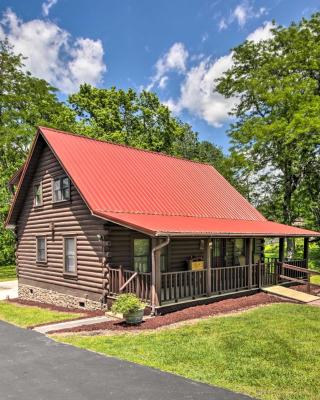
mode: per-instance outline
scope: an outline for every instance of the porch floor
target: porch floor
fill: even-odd
[[[320,300],[319,296],[316,296],[302,292],[278,285],[267,287],[266,287],[262,289],[264,291],[268,293],[288,298],[289,299],[296,300],[303,303],[310,303],[314,301]]]

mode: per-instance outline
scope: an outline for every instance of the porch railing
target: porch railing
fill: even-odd
[[[191,299],[206,296],[208,292],[212,295],[216,295],[249,289],[258,287],[259,283],[258,268],[258,264],[253,264],[251,271],[251,281],[250,278],[250,269],[248,265],[244,266],[238,266],[215,268],[211,268],[211,285],[208,289],[207,280],[207,270],[195,271],[187,271],[164,273],[162,274],[161,289],[161,301],[165,302],[172,301],[177,301],[180,299]]]
[[[264,285],[274,285],[285,281],[285,279],[280,277],[280,267],[281,263],[278,258],[269,258],[265,257],[265,280]],[[285,258],[283,261],[285,264],[302,268],[308,268],[307,260],[303,259],[291,259]],[[308,276],[303,272],[297,270],[286,268],[285,275],[290,278],[296,279],[300,279],[305,280]]]
[[[138,297],[144,301],[149,302],[151,299],[151,273],[144,273],[140,272],[136,273],[135,271],[118,268],[109,268],[109,293],[112,295],[116,295],[122,293],[135,293]]]
[[[280,276],[280,266],[277,259],[266,260],[262,263],[258,263],[252,265],[211,268],[209,275],[206,269],[198,271],[181,271],[161,273],[160,303],[176,302],[180,300],[185,300],[194,299],[208,295],[220,295],[233,292],[252,289],[265,286],[270,286],[275,285],[284,281]],[[109,291],[110,295],[116,295],[120,293],[134,293],[141,299],[147,302],[151,302],[151,273],[147,273],[137,272],[121,268],[110,268],[109,273]],[[285,272],[287,277],[305,279],[305,273],[298,270],[288,268]],[[285,263],[302,268],[306,264],[305,260],[290,260]],[[210,274],[210,281],[207,280]]]
[[[206,295],[206,270],[199,271],[185,271],[162,273],[161,282],[161,301],[176,301],[179,299],[200,297]]]
[[[220,294],[237,291],[244,290],[251,288],[257,287],[258,283],[258,275],[257,264],[253,264],[251,272],[251,282],[250,279],[250,270],[249,265],[241,266],[236,266],[215,268],[211,269],[211,290],[213,294]]]

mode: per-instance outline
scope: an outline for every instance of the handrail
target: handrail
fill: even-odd
[[[128,284],[138,275],[138,272],[136,272],[119,288],[119,291],[122,292],[125,287],[129,285]]]
[[[295,266],[290,264],[278,262],[280,263],[277,264],[284,268],[296,271],[303,272],[310,275],[320,275],[320,273],[319,271],[311,270],[306,268]]]

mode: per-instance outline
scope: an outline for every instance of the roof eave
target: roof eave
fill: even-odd
[[[34,150],[40,134],[40,129],[38,129],[36,134],[33,140],[27,159],[22,168],[22,171],[21,176],[18,183],[17,189],[14,195],[7,217],[4,224],[5,228],[10,229],[11,226],[15,225],[15,223],[11,221],[12,216],[14,208],[15,208],[18,197],[20,194],[21,187],[25,177],[26,171],[27,171],[34,152]]]
[[[157,236],[157,232],[155,231],[150,230],[137,225],[136,224],[128,223],[120,219],[115,218],[103,213],[96,211],[92,211],[91,209],[91,214],[96,217],[104,220],[110,222],[114,223],[129,229],[138,231],[139,232],[153,237]],[[163,235],[168,237],[168,234]]]
[[[263,233],[249,232],[228,232],[230,233],[224,232],[169,232],[159,231],[155,233],[155,237],[171,236],[169,237],[202,237],[206,238],[210,237],[215,238],[238,237],[263,237],[267,238],[268,237],[272,238],[285,237],[320,237],[320,233],[315,232],[294,234],[273,233],[267,232]]]

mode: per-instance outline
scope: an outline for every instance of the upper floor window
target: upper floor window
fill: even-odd
[[[36,240],[36,261],[39,262],[44,263],[47,261],[46,248],[46,237],[42,236],[43,237],[37,237]]]
[[[42,204],[42,187],[41,183],[39,183],[34,185],[34,206],[41,206]]]
[[[54,179],[53,184],[53,202],[65,201],[70,199],[70,181],[68,177],[62,177]]]

